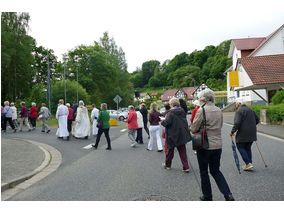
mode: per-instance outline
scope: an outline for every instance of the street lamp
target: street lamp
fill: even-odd
[[[75,56],[74,59],[75,63],[76,61],[76,65],[77,79],[77,104],[78,102],[78,65],[77,64],[79,60],[78,61],[78,56]]]

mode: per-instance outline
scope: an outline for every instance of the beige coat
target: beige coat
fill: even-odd
[[[215,106],[215,104],[211,102],[207,102],[205,106],[204,106],[206,117],[206,127],[209,143],[209,150],[221,149],[222,147],[222,143],[221,130],[223,122],[223,116],[222,112],[219,108]],[[199,129],[201,125],[201,123],[203,119],[203,115],[202,108],[200,107],[196,114],[193,122],[190,128],[192,132],[193,133],[198,132]]]

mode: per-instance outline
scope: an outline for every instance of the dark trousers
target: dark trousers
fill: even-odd
[[[3,115],[1,115],[1,129],[4,130],[4,122],[5,116]]]
[[[137,130],[137,134],[136,141],[137,143],[141,143],[142,145],[143,141],[142,128],[138,128]]]
[[[177,148],[183,167],[183,169],[189,169],[188,161],[187,157],[186,148],[185,144],[182,145],[178,147]],[[167,150],[166,159],[166,167],[171,167],[172,160],[174,156],[174,148],[170,149]]]
[[[219,149],[215,150],[198,150],[197,153],[197,157],[200,171],[202,192],[204,196],[204,198],[208,199],[212,199],[212,194],[211,185],[208,173],[208,167],[209,165],[209,170],[222,194],[225,196],[231,195],[231,192],[225,178],[219,169],[220,167],[220,161],[222,150],[223,149]]]
[[[72,125],[73,119],[71,120],[67,120],[67,128],[70,133],[72,130]]]
[[[252,163],[252,156],[251,147],[253,142],[248,142],[244,143],[238,143],[236,144],[240,154],[241,154],[241,156],[243,160],[246,164],[246,165],[250,163]]]
[[[4,117],[3,131],[4,130],[6,130],[7,125],[7,121],[8,121],[12,129],[15,129],[15,127],[12,121],[12,118],[10,118]]]
[[[149,135],[149,130],[147,126],[147,122],[143,121],[144,124],[144,128],[146,132],[148,135],[149,137],[150,133]]]
[[[108,146],[107,147],[107,148],[111,148],[111,143],[109,135],[109,128],[107,129],[99,129],[98,131],[98,135],[97,135],[95,147],[97,148],[100,141],[100,136],[101,138],[102,133],[104,133],[107,141]]]
[[[30,120],[32,127],[36,127],[36,118],[30,118]]]

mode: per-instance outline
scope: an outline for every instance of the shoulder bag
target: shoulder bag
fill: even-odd
[[[101,118],[99,122],[97,124],[97,128],[102,129],[103,129],[103,121],[102,110],[101,112],[100,116],[101,114],[100,118]]]
[[[203,114],[203,118],[199,132],[195,133],[194,134],[192,138],[192,146],[193,150],[209,149],[209,143],[206,131],[206,119],[205,110],[203,106],[202,108]]]

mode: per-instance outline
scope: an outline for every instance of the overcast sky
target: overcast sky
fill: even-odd
[[[132,72],[144,62],[148,60],[158,60],[162,63],[167,59],[172,59],[175,55],[185,52],[190,53],[196,49],[201,50],[208,45],[217,45],[223,41],[234,38],[260,37],[266,36],[284,24],[284,0],[257,1],[253,0],[198,0],[194,1],[184,0],[101,0],[82,0],[78,1],[52,0],[45,1],[35,0],[11,0],[1,5],[1,11],[29,12],[31,17],[29,34],[36,39],[37,44],[53,50],[60,61],[63,54],[81,44],[89,45],[103,36],[103,32],[108,31],[109,35],[115,39],[117,45],[121,47],[125,52],[128,65],[128,71]]]

